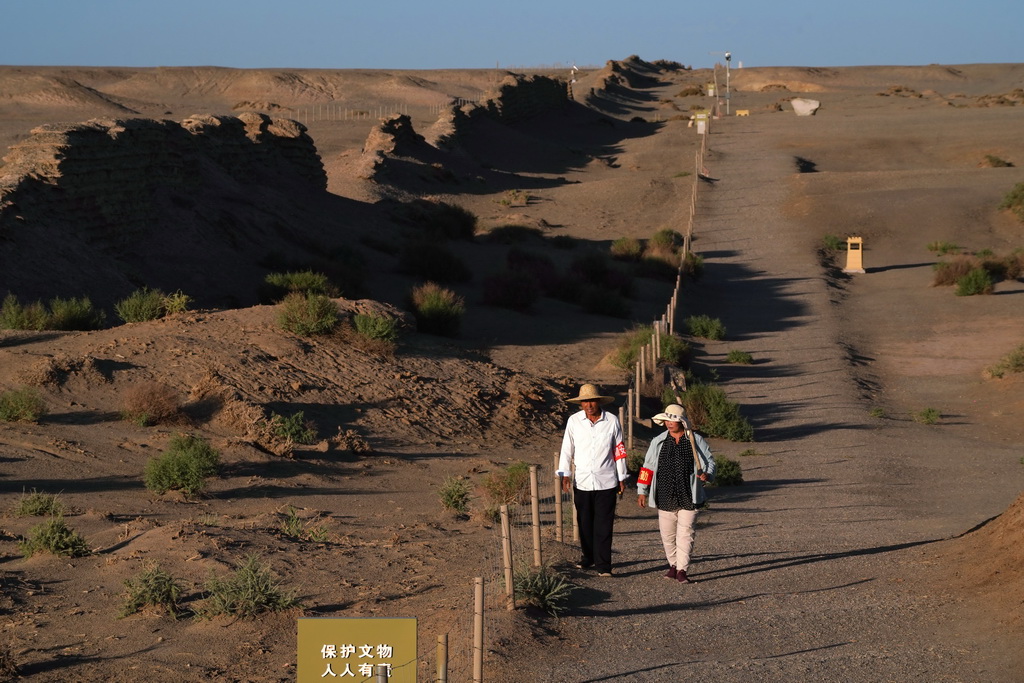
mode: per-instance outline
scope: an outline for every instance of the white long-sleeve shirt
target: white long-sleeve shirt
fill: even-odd
[[[612,489],[627,478],[627,454],[618,417],[604,410],[597,422],[591,422],[582,409],[568,418],[560,453],[557,476],[570,476],[575,469],[575,485],[577,489],[590,491]]]

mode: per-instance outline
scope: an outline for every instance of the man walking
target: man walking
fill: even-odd
[[[576,566],[583,569],[595,567],[600,576],[612,577],[611,551],[615,507],[618,496],[624,491],[627,474],[626,460],[627,455],[618,418],[601,407],[613,401],[612,397],[600,395],[600,390],[592,383],[580,386],[579,395],[566,400],[580,405],[581,410],[568,418],[561,448],[557,473],[563,492],[573,491],[580,535],[581,557]]]

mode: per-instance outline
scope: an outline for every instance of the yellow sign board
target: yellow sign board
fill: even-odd
[[[417,672],[417,638],[415,618],[299,618],[298,625],[297,683],[330,680],[376,683],[377,665],[384,665],[388,674],[388,681],[403,683],[415,683]]]

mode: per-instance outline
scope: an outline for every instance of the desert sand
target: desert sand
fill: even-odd
[[[565,106],[516,118],[476,118],[452,145],[438,145],[437,120],[457,100],[484,101],[508,75],[491,70],[423,72],[0,67],[0,149],[25,147],[37,125],[144,118],[173,121],[250,111],[302,122],[323,163],[326,191],[281,173],[207,182],[189,198],[160,197],[161,212],[119,240],[104,232],[82,234],[66,211],[55,215],[38,193],[1,215],[0,290],[28,299],[88,295],[108,312],[108,328],[87,333],[0,331],[0,390],[38,386],[50,410],[38,423],[0,423],[0,549],[4,661],[29,680],[282,681],[295,679],[297,617],[417,617],[420,625],[419,680],[432,680],[434,639],[452,634],[452,680],[467,680],[472,578],[495,582],[495,529],[479,514],[485,501],[480,490],[467,517],[442,510],[436,489],[449,476],[463,476],[475,486],[512,461],[539,464],[546,476],[578,383],[597,382],[623,402],[629,377],[607,360],[625,330],[661,315],[672,283],[637,277],[627,318],[594,315],[551,297],[524,313],[483,305],[482,282],[501,267],[510,245],[486,238],[496,227],[523,225],[541,234],[518,246],[544,254],[562,269],[587,248],[606,251],[613,240],[686,228],[692,183],[699,183],[693,249],[705,259],[704,277],[684,285],[679,314],[718,316],[729,331],[724,341],[693,340],[695,369],[711,373],[755,428],[754,443],[712,440],[713,450],[742,464],[744,485],[717,488],[699,526],[691,586],[666,585],[655,519],[627,492],[617,512],[614,579],[572,569],[573,545],[549,546],[549,562],[579,587],[558,620],[526,609],[488,611],[486,657],[487,680],[846,680],[1015,681],[1022,671],[1024,376],[988,377],[986,370],[1024,342],[1024,282],[1003,280],[989,296],[956,297],[950,287],[932,287],[933,241],[1005,255],[1024,245],[1024,224],[997,204],[1024,177],[1021,114],[1024,65],[732,69],[729,114],[712,121],[701,180],[693,172],[700,141],[688,115],[716,100],[682,93],[723,75],[631,58],[579,76]],[[342,309],[403,308],[414,278],[398,270],[395,250],[411,229],[400,207],[420,197],[459,205],[477,216],[479,236],[452,246],[472,270],[472,279],[452,286],[468,303],[461,334],[455,340],[406,330],[393,356],[374,355],[334,337],[305,339],[280,331],[273,305],[259,304],[256,286],[272,253],[323,265],[341,247],[358,253],[364,274],[338,301]],[[255,553],[304,607],[251,619],[201,619],[146,612],[118,619],[126,580],[154,560],[183,581],[185,611],[199,607],[205,581]],[[205,436],[220,452],[225,466],[201,497],[156,496],[142,485],[143,465],[181,431]],[[84,558],[23,557],[17,544],[39,520],[9,512],[32,489],[58,494],[94,553]],[[112,303],[141,284],[193,295],[197,309],[152,322],[114,325]],[[126,392],[149,381],[178,391],[186,414],[176,423],[144,427],[120,418]],[[252,415],[299,411],[316,422],[320,440],[283,456],[253,437]],[[844,274],[820,253],[825,235],[864,237],[865,274]],[[416,136],[381,148],[377,114],[406,113]],[[327,539],[298,541],[279,530],[289,508],[327,530]],[[797,95],[822,102],[815,116],[796,117],[786,102]],[[752,366],[725,362],[733,348],[753,354]],[[931,426],[911,419],[926,407],[942,416]],[[638,448],[658,433],[638,423]],[[1013,163],[987,168],[986,154]],[[11,187],[10,154],[0,187]]]

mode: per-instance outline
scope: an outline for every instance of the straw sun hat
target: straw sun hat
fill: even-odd
[[[580,387],[578,396],[566,399],[568,402],[577,403],[587,400],[598,400],[602,406],[614,401],[613,397],[601,395],[597,386],[592,384],[585,384]]]
[[[663,426],[666,421],[680,422],[684,423],[687,418],[685,409],[681,405],[675,404],[670,404],[665,408],[663,412],[652,417],[652,421],[659,426]]]

